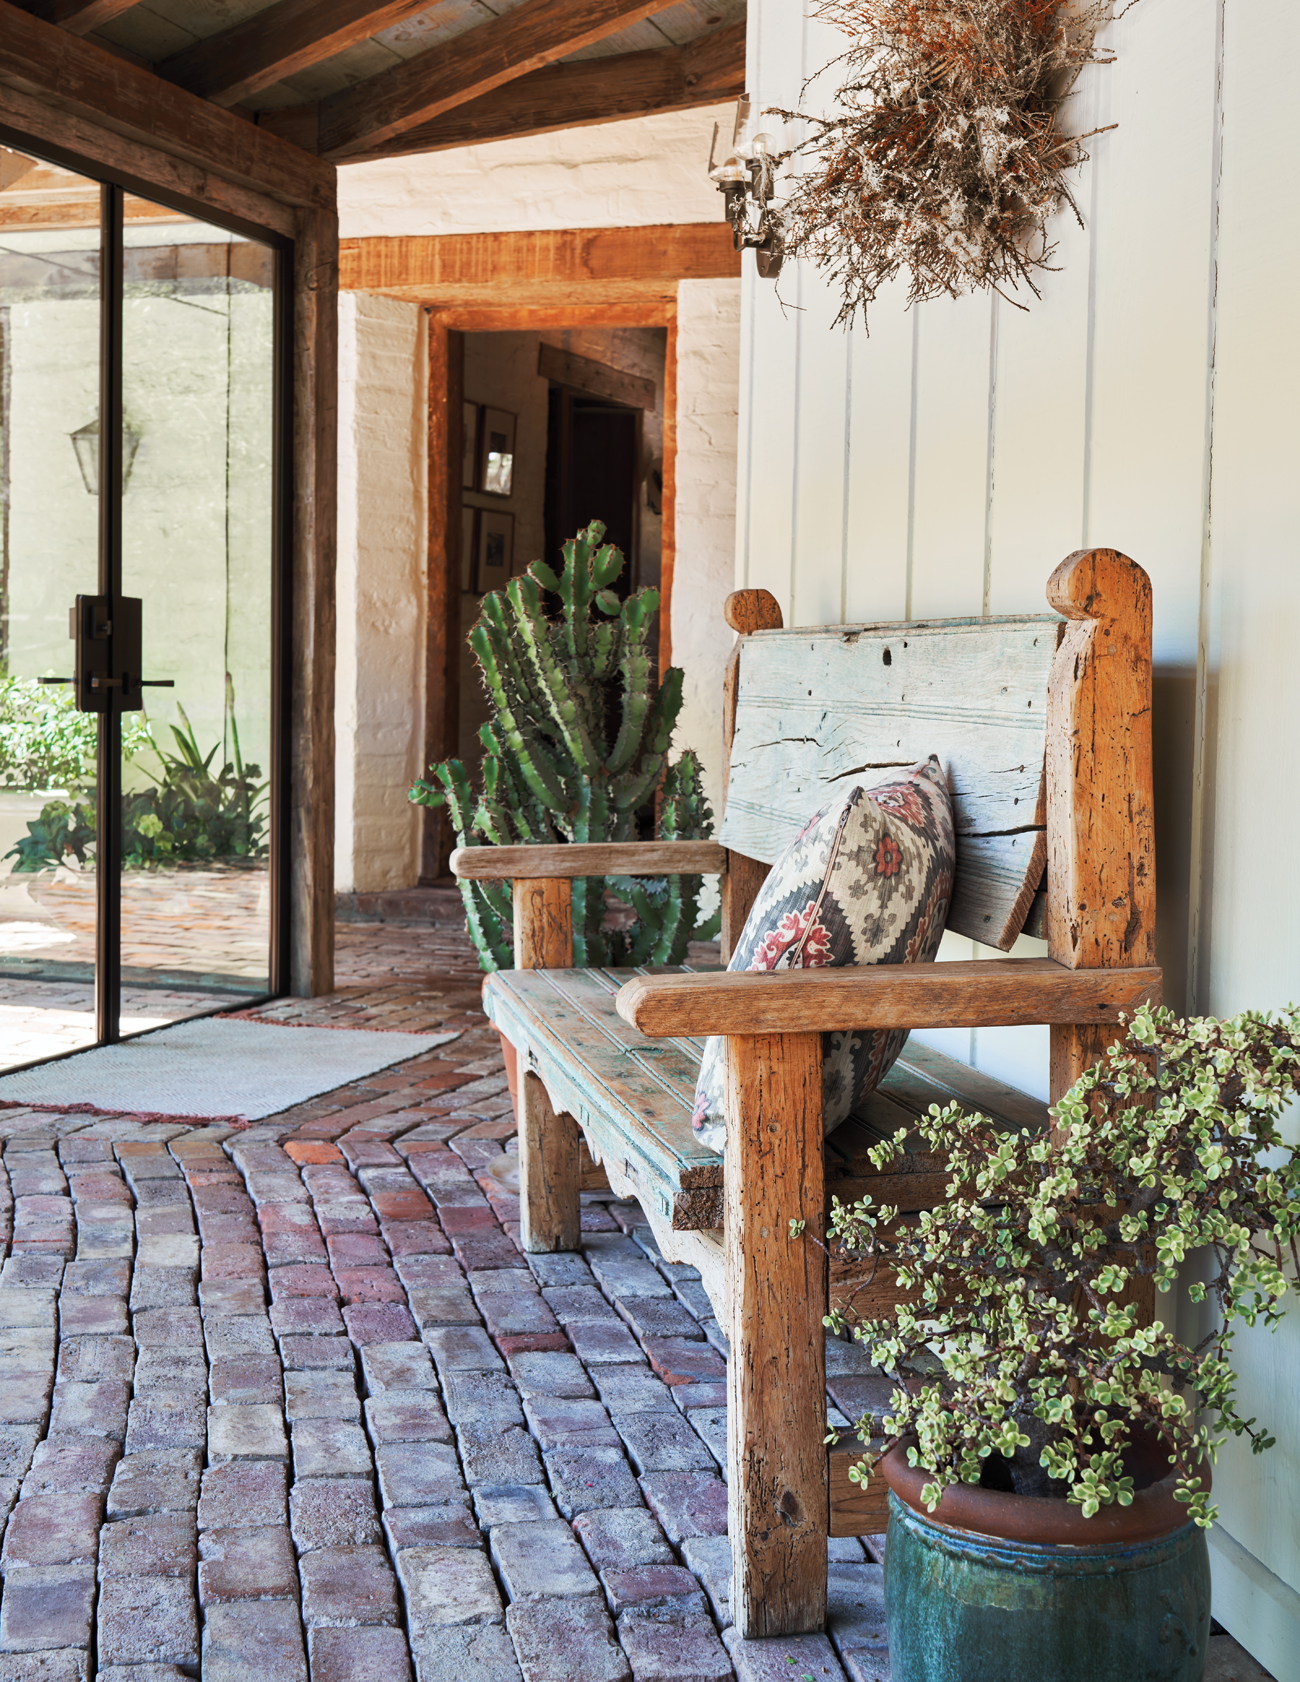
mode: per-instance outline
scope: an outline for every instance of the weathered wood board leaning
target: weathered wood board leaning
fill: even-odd
[[[822,1232],[830,1194],[923,1209],[942,1198],[942,1164],[912,1153],[903,1172],[873,1173],[864,1151],[935,1103],[956,1098],[1015,1127],[1045,1124],[1045,1106],[931,1050],[911,1045],[863,1110],[823,1142],[820,1034],[838,1028],[1050,1024],[1053,1100],[1097,1057],[1121,1014],[1158,998],[1150,720],[1151,589],[1143,569],[1113,550],[1072,554],[1047,583],[1052,615],[784,631],[776,601],[760,590],[729,597],[727,620],[739,634],[724,688],[727,800],[719,842],[461,849],[452,860],[459,876],[513,879],[515,968],[487,980],[486,1010],[519,1053],[523,1112],[520,1145],[523,1245],[535,1253],[579,1246],[579,1151],[583,1138],[617,1190],[640,1200],[665,1256],[697,1266],[728,1339],[728,1479],[734,1619],[746,1638],[817,1630],[825,1623],[828,1537],[884,1529],[883,1493],[848,1483],[849,1454],[826,1450],[824,1315],[829,1295],[861,1283],[814,1244],[789,1237],[792,1218]],[[719,872],[725,953],[740,930],[768,868],[826,793],[873,781],[935,753],[945,765],[954,799],[959,858],[948,928],[1007,952],[1026,926],[1047,933],[1049,957],[766,973],[573,970],[568,881],[589,873]],[[697,1144],[689,1122],[703,1035],[727,1035],[727,1159]],[[867,1306],[887,1314],[900,1292],[878,1271]]]

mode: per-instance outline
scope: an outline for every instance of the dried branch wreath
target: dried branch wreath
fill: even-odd
[[[850,35],[852,44],[835,63],[849,72],[837,95],[838,113],[824,118],[780,110],[774,114],[811,123],[811,135],[782,156],[784,161],[806,157],[812,166],[791,174],[784,217],[786,254],[809,258],[841,288],[840,322],[851,322],[904,269],[910,273],[909,303],[991,287],[1004,296],[1023,281],[1039,296],[1034,273],[1052,269],[1048,219],[1065,204],[1083,224],[1067,175],[1087,158],[1082,136],[1061,131],[1061,110],[1085,64],[1114,62],[1096,47],[1097,31],[1113,14],[1113,0],[820,0],[814,14]]]

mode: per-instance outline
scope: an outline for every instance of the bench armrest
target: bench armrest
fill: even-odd
[[[760,972],[731,972],[639,976],[624,984],[617,996],[618,1014],[649,1037],[823,1032],[859,1028],[921,1028],[1114,1023],[1143,1004],[1161,1002],[1160,968],[1072,970],[1047,958],[925,963]]]
[[[457,848],[451,855],[450,869],[459,879],[564,879],[612,875],[648,876],[686,874],[723,874],[727,867],[727,850],[716,843],[699,840],[543,845],[478,846]]]

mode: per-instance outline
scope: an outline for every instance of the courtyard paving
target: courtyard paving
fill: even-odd
[[[496,1035],[480,1012],[478,966],[453,913],[436,921],[341,923],[336,993],[264,1007],[263,1021],[459,1034],[441,1048],[248,1128],[145,1124],[130,1117],[0,1110],[0,1522],[0,1682],[175,1682],[722,1682],[888,1682],[881,1567],[855,1539],[832,1542],[828,1634],[759,1642],[738,1640],[730,1616],[724,1460],[726,1342],[693,1270],[663,1260],[636,1204],[584,1193],[582,1253],[528,1258],[519,1251],[515,1130]],[[856,1348],[830,1346],[831,1417],[857,1416],[880,1392]],[[1212,1682],[1256,1682],[1265,1675],[1224,1635],[1212,1643]]]

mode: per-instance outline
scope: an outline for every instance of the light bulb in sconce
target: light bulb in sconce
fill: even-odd
[[[744,184],[748,178],[747,172],[740,158],[735,152],[730,152],[721,163],[710,169],[709,173],[712,180],[719,184]]]
[[[750,144],[750,154],[752,158],[757,159],[770,157],[775,149],[775,143],[772,136],[766,133],[760,133],[754,136]]]

